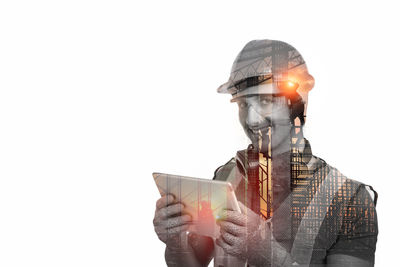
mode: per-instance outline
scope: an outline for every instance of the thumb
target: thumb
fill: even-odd
[[[239,200],[238,202],[241,213],[247,213],[248,208],[241,202]]]

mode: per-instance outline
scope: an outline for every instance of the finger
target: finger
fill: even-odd
[[[164,219],[171,217],[178,214],[182,213],[184,206],[182,203],[178,203],[160,209],[160,210],[157,211],[157,215]]]
[[[223,213],[220,217],[222,218],[218,221],[226,221],[231,222],[234,224],[240,225],[241,226],[245,226],[246,224],[246,216],[236,211],[226,210],[225,209]]]
[[[177,234],[188,230],[190,226],[189,224],[185,224],[170,228],[160,227],[160,226],[156,228],[156,232],[158,236],[162,236],[165,240],[165,236]]]
[[[184,215],[182,216],[174,217],[163,221],[164,228],[166,229],[170,229],[181,225],[188,224],[191,220],[191,216],[189,215]]]
[[[248,209],[242,202],[238,201],[238,203],[241,213],[246,213]]]
[[[235,246],[239,245],[240,241],[237,237],[225,231],[221,231],[221,237],[225,242],[226,243],[230,245],[231,246]]]
[[[178,226],[171,228],[167,229],[167,234],[172,235],[172,234],[176,234],[180,233],[184,231],[187,231],[190,225],[186,224]]]
[[[184,225],[179,226],[169,229],[165,229],[160,227],[156,227],[155,230],[156,233],[158,237],[162,242],[167,243],[168,241],[172,241],[175,240],[180,233],[185,232],[189,229],[189,225]]]
[[[220,238],[216,239],[216,244],[222,248],[225,252],[226,253],[240,258],[244,260],[247,258],[243,255],[246,255],[247,247],[242,244],[229,245],[229,244],[225,242],[223,238]]]
[[[173,203],[174,203],[175,198],[172,194],[168,194],[161,197],[161,198],[157,200],[156,205],[156,209],[160,209],[169,205]]]
[[[178,203],[171,206],[168,206],[160,209],[156,209],[153,221],[153,224],[156,225],[160,224],[163,221],[169,218],[169,217],[173,217],[173,215],[180,214],[183,208],[183,205]]]
[[[216,239],[216,244],[219,246],[227,253],[231,250],[231,246],[227,243],[226,243],[222,237]]]
[[[239,206],[240,209],[242,214],[244,214],[247,218],[249,220],[257,220],[260,216],[257,214],[252,210],[243,204],[244,203],[238,202]]]
[[[232,223],[227,221],[220,221],[219,224],[221,231],[224,231],[234,235],[235,236],[240,236],[246,233],[246,229],[243,227]]]
[[[239,247],[235,245],[233,246],[232,246],[225,242],[223,238],[219,238],[217,239],[216,240],[216,244],[222,248],[225,252],[225,253],[236,256],[241,256],[241,251]]]

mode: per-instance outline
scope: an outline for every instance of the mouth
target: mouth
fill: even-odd
[[[250,127],[248,128],[251,133],[255,135],[260,135],[268,133],[268,132],[271,128],[271,126],[265,126],[261,127]]]

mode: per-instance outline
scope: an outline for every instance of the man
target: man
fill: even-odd
[[[314,79],[309,73],[302,57],[295,48],[283,42],[271,40],[257,40],[247,43],[235,60],[228,82],[218,88],[218,92],[232,94],[232,101],[238,104],[240,122],[251,143],[247,149],[237,152],[237,156],[216,170],[214,179],[232,182],[242,212],[227,210],[221,215],[218,223],[220,227],[220,237],[215,240],[191,233],[186,233],[191,219],[190,215],[180,213],[183,208],[182,204],[175,201],[173,196],[169,195],[158,200],[154,221],[155,230],[161,240],[166,243],[166,261],[169,266],[207,266],[214,257],[214,266],[373,266],[378,231],[375,207],[376,201],[376,194],[371,187],[347,178],[334,168],[312,154],[310,144],[303,136],[302,128],[305,122],[308,93],[314,85]],[[370,197],[369,189],[374,195],[374,200]]]

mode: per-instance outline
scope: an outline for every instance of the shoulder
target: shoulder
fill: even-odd
[[[349,221],[358,221],[361,217],[367,221],[376,219],[376,212],[375,208],[377,200],[377,193],[372,186],[368,185],[356,180],[349,178],[343,174],[337,169],[326,163],[324,165],[320,164],[322,166],[317,169],[313,176],[314,180],[313,182],[318,184],[318,189],[315,191],[325,198],[331,199],[331,205],[330,209],[332,209],[334,216],[339,216],[342,220],[341,224],[345,224]]]
[[[214,171],[214,175],[213,180],[215,180],[226,181],[231,172],[235,169],[236,165],[236,161],[235,158],[232,158],[229,160],[224,164],[220,166]]]
[[[325,180],[327,186],[324,190],[335,190],[336,192],[326,217],[325,222],[327,232],[322,235],[328,240],[332,240],[327,249],[328,255],[341,254],[353,256],[373,262],[378,232],[378,227],[376,209],[377,194],[372,187],[361,182],[347,177],[335,168],[327,164],[329,170]]]
[[[364,183],[354,179],[349,178],[345,175],[341,173],[338,169],[328,164],[321,159],[314,157],[312,157],[317,159],[318,162],[324,162],[325,164],[323,165],[319,163],[322,167],[318,169],[314,176],[317,180],[319,178],[331,189],[335,189],[338,195],[342,200],[346,200],[347,204],[353,203],[356,201],[360,203],[368,204],[372,203],[374,207],[376,204],[378,195],[371,185],[364,184]]]

